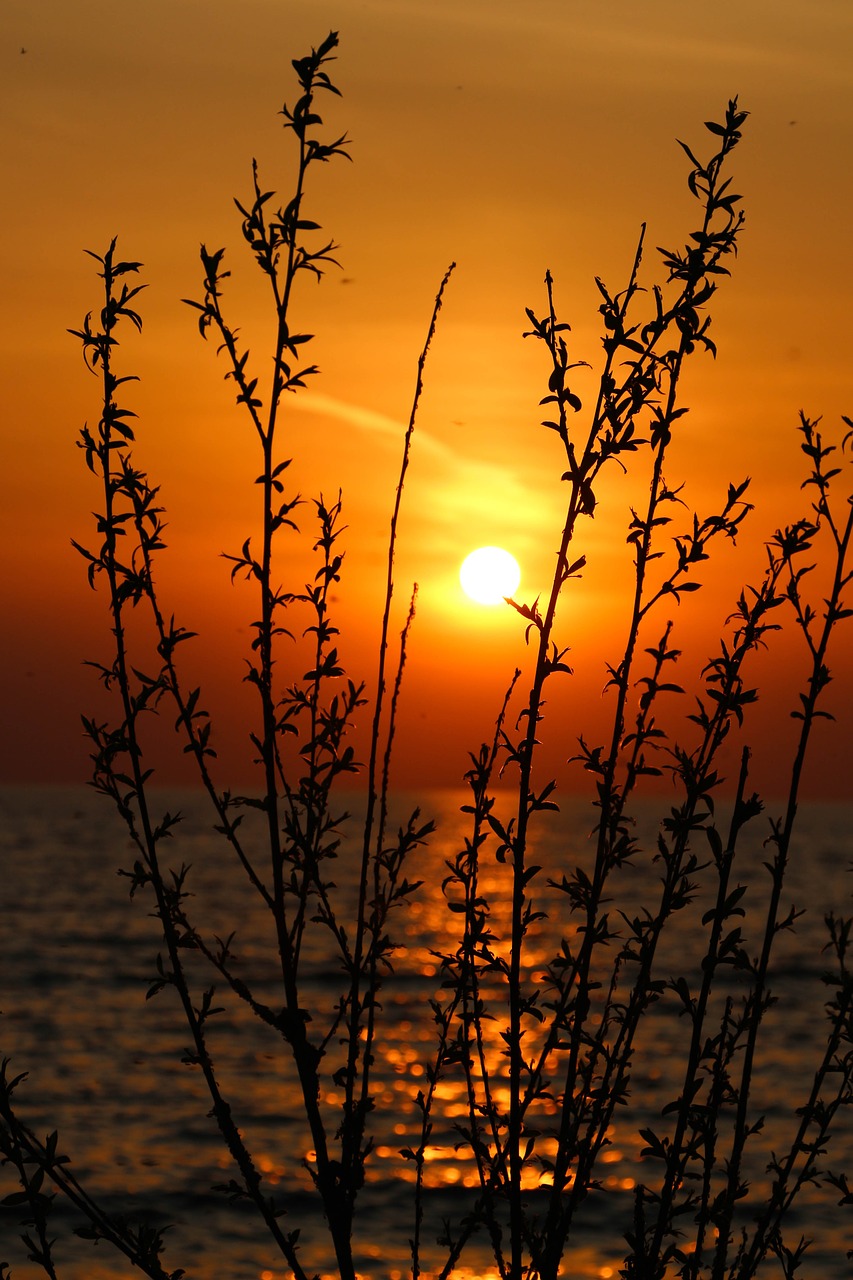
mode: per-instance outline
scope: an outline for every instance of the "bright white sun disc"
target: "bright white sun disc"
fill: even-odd
[[[519,565],[513,556],[504,549],[493,546],[486,546],[471,552],[464,561],[460,569],[460,580],[464,593],[475,602],[486,605],[500,604],[506,597],[511,597],[517,591],[521,577]]]

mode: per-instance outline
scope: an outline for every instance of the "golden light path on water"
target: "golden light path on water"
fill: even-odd
[[[82,815],[64,823],[48,810],[27,818],[30,837],[9,863],[15,908],[26,919],[50,886],[62,930],[39,941],[37,966],[24,942],[13,957],[24,985],[4,993],[8,1021],[18,1029],[17,1059],[38,1063],[26,1090],[62,1132],[62,1144],[96,1194],[130,1195],[129,1209],[177,1223],[167,1242],[173,1265],[192,1257],[198,1280],[284,1280],[287,1272],[260,1235],[251,1216],[207,1196],[207,1188],[226,1183],[234,1169],[207,1117],[209,1101],[200,1078],[179,1064],[186,1033],[165,992],[149,1004],[143,997],[159,939],[156,924],[113,886],[120,845],[111,826]],[[409,1250],[414,1164],[400,1153],[419,1144],[422,1120],[414,1100],[435,1060],[437,1031],[430,1004],[449,1000],[440,957],[457,955],[461,941],[449,903],[460,892],[454,883],[442,884],[464,845],[466,792],[417,796],[423,814],[438,822],[434,841],[415,855],[409,872],[424,886],[394,917],[394,968],[381,987],[382,1035],[375,1042],[373,1137],[357,1240],[357,1273],[364,1280],[394,1280],[411,1274]],[[289,1210],[312,1274],[335,1280],[321,1215],[309,1207],[311,1142],[300,1116],[299,1090],[275,1040],[239,1004],[211,1026],[211,1047],[225,1092],[239,1107],[241,1128],[265,1185]],[[634,1182],[655,1177],[643,1155],[642,1128],[660,1126],[662,1107],[679,1090],[678,1064],[685,1032],[671,999],[651,1006],[646,1031],[638,1034],[625,1105],[614,1114],[595,1172],[603,1194],[588,1198],[568,1246],[565,1272],[584,1280],[613,1280],[625,1258],[624,1229],[630,1227]],[[768,1042],[754,1082],[768,1125],[755,1139],[750,1206],[763,1194],[771,1143],[783,1142],[797,1101],[808,1084],[806,1046],[815,1042],[815,991],[822,994],[823,898],[789,938],[780,939],[780,1014],[767,1014]],[[464,1072],[452,1063],[439,1079],[424,1160],[427,1223],[422,1238],[424,1274],[434,1274],[444,1217],[461,1214],[478,1185],[477,1167],[463,1135],[471,1116]],[[219,934],[228,918],[239,921],[239,967],[269,1003],[277,991],[274,948],[266,936],[264,909],[238,888],[203,819],[186,830],[183,850],[192,866],[195,905]],[[564,936],[574,946],[577,928],[555,887],[563,870],[589,865],[587,806],[562,797],[559,820],[538,828],[530,856],[543,866],[529,890],[546,915],[524,940],[525,980],[550,999],[542,978]],[[824,809],[791,892],[798,902],[812,890],[838,894],[838,870],[849,864],[851,824],[845,807],[830,830]],[[479,989],[493,1016],[483,1024],[483,1051],[495,1105],[505,1115],[508,1096],[502,1038],[508,1016],[502,973],[482,972]],[[554,1061],[547,1092],[526,1111],[545,1165],[523,1168],[530,1203],[547,1186],[566,1067]],[[316,1027],[326,1027],[342,978],[322,928],[305,945],[305,1001]],[[494,957],[505,962],[510,954],[508,866],[488,848],[479,863],[478,892],[488,903]],[[659,868],[653,863],[626,869],[612,891],[638,911],[653,903]],[[701,938],[685,916],[660,959],[663,978],[691,963]],[[810,1192],[804,1198],[804,1217],[827,1254],[847,1247],[828,1212]],[[460,1280],[497,1280],[487,1241],[476,1240],[453,1274]],[[339,1125],[343,1098],[331,1081],[342,1050],[333,1040],[321,1100],[329,1133]],[[132,1272],[116,1260],[87,1256],[84,1270],[68,1269],[69,1280],[130,1280]],[[344,848],[333,872],[345,915],[353,892],[351,859]],[[761,869],[766,853],[758,836],[742,870]],[[21,1007],[40,1010],[29,1042]],[[395,807],[394,822],[411,811],[408,795]],[[840,1134],[837,1157],[843,1167],[849,1137]],[[705,911],[708,888],[700,884],[696,911]],[[60,855],[69,877],[50,879]],[[828,1265],[819,1273],[831,1280],[847,1274]],[[192,814],[195,799],[184,794],[175,799]],[[531,1026],[528,1040],[532,1059],[539,1030]],[[608,955],[595,981],[607,982]],[[508,798],[500,795],[497,804],[506,821]],[[43,1055],[47,1033],[54,1051]]]

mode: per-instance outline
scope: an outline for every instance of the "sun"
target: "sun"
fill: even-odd
[[[460,581],[464,592],[474,602],[485,605],[499,604],[507,597],[511,597],[517,591],[521,577],[521,571],[515,558],[503,548],[492,546],[485,546],[471,552],[465,559],[460,568]]]

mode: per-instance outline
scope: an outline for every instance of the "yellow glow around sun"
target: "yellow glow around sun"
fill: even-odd
[[[486,546],[473,551],[465,559],[460,570],[460,580],[464,593],[476,603],[487,605],[499,604],[507,597],[513,596],[520,583],[521,573],[518,563],[510,553],[500,547]]]

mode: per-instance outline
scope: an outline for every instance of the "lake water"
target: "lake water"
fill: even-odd
[[[88,790],[0,791],[0,1009],[0,1052],[30,1076],[18,1095],[21,1113],[40,1134],[54,1127],[79,1179],[113,1210],[172,1224],[164,1263],[200,1280],[282,1280],[288,1273],[251,1213],[210,1190],[232,1176],[198,1073],[178,1062],[187,1039],[171,991],[145,1001],[159,946],[159,929],[145,893],[130,901],[127,882],[115,870],[132,862],[126,837],[107,803]],[[423,796],[421,810],[438,821],[438,832],[414,868],[426,883],[409,909],[397,915],[401,948],[383,994],[385,1025],[377,1050],[376,1146],[359,1221],[360,1272],[372,1280],[408,1275],[412,1168],[398,1153],[415,1135],[414,1099],[435,1037],[428,1001],[441,989],[433,951],[450,943],[455,922],[440,893],[445,867],[467,830],[460,792]],[[792,934],[782,935],[771,987],[780,1000],[767,1017],[755,1084],[767,1125],[753,1145],[754,1177],[745,1216],[761,1204],[763,1171],[771,1150],[782,1151],[809,1083],[824,1026],[825,911],[850,912],[853,805],[803,807],[786,898],[808,909]],[[333,1274],[300,1161],[308,1148],[276,1039],[268,1029],[231,1010],[211,1024],[212,1046],[221,1080],[261,1171],[273,1189],[297,1182],[294,1206],[305,1241],[304,1265],[324,1276]],[[672,997],[653,1009],[635,1057],[629,1106],[618,1117],[601,1171],[603,1191],[592,1198],[566,1257],[564,1275],[601,1280],[618,1276],[633,1208],[632,1186],[641,1176],[639,1128],[666,1128],[659,1113],[673,1086],[672,1070],[688,1033]],[[169,864],[192,863],[193,906],[222,937],[236,927],[241,970],[273,998],[273,960],[263,935],[264,917],[212,833],[199,796],[165,796],[164,805],[187,813]],[[804,1279],[839,1280],[850,1275],[851,1208],[837,1208],[838,1193],[808,1189],[790,1233],[815,1239],[801,1273]],[[455,1148],[454,1122],[463,1098],[448,1085],[430,1148],[426,1238],[436,1264],[439,1223],[463,1206],[471,1171]],[[552,873],[588,862],[592,810],[571,799],[537,831],[535,859]],[[127,1280],[140,1274],[102,1244],[95,1249],[70,1235],[78,1219],[58,1205],[53,1217],[63,1280]],[[702,936],[701,909],[680,919],[663,963],[687,972]],[[756,917],[767,819],[759,818],[736,877],[756,884],[747,896],[747,928]],[[18,1242],[15,1216],[0,1212],[0,1260],[12,1263],[14,1280],[42,1276]],[[310,990],[320,1012],[332,1002],[338,975],[319,946],[310,956]],[[624,874],[618,887],[632,913],[654,887],[656,871],[649,863]],[[550,915],[531,964],[544,963],[566,925],[565,900],[544,904]],[[853,1124],[845,1116],[831,1145],[829,1167],[853,1174]],[[493,1277],[487,1253],[473,1248],[455,1274],[477,1280]],[[484,873],[487,891],[498,892],[502,867],[487,855]],[[0,1195],[15,1189],[0,1169]],[[346,886],[346,849],[339,879]]]

